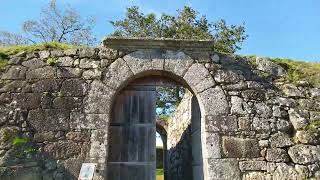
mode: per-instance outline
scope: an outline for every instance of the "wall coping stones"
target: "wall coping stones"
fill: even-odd
[[[102,47],[118,49],[134,50],[141,49],[157,49],[178,50],[182,50],[203,51],[212,51],[212,48],[214,44],[214,41],[210,40],[185,40],[181,39],[161,38],[144,38],[122,37],[116,37],[110,36],[102,40],[102,44],[101,45]]]

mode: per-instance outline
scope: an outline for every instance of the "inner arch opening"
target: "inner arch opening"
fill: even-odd
[[[156,162],[157,158],[156,147],[156,132],[159,134],[163,143],[163,178],[166,180],[199,180],[203,179],[203,169],[200,126],[201,116],[199,105],[196,98],[188,86],[180,79],[164,72],[147,72],[143,75],[139,75],[132,79],[118,92],[113,105],[109,130],[109,143],[107,165],[107,175],[108,179],[114,179],[123,180],[127,179],[138,180],[148,180],[156,179]],[[175,94],[177,98],[181,96],[179,100],[175,99],[173,95],[161,100],[159,91],[169,92],[171,95]],[[183,101],[183,107],[180,105]],[[179,102],[176,104],[172,103]]]

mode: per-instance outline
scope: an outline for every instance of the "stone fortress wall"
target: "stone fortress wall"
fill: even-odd
[[[140,40],[110,39],[116,47],[104,48],[58,50],[23,53],[12,56],[6,69],[1,75],[0,90],[0,179],[76,179],[83,162],[98,162],[97,179],[104,179],[108,142],[108,124],[113,97],[132,78],[155,71],[164,71],[169,72],[182,79],[191,89],[199,101],[201,112],[202,147],[205,179],[295,179],[320,178],[320,89],[311,87],[306,82],[288,83],[280,78],[287,72],[284,68],[264,58],[257,58],[255,67],[246,59],[237,56],[216,53],[195,45],[193,41]],[[272,78],[266,79],[260,75],[261,72],[270,74]],[[172,138],[169,143],[176,144]],[[53,59],[54,63],[47,62]]]

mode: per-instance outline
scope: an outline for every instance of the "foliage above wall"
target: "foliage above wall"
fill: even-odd
[[[319,87],[320,85],[320,63],[316,62],[299,61],[285,58],[267,58],[271,61],[281,66],[287,71],[287,76],[286,74],[285,79],[289,81],[289,82],[296,83],[300,81],[304,81],[308,82],[311,86]],[[244,56],[244,58],[249,60],[250,63],[254,66],[256,66],[256,62],[257,56],[253,55],[251,56]]]

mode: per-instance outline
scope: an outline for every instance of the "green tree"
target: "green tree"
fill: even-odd
[[[190,7],[186,6],[181,10],[179,10],[177,15],[162,14],[158,19],[154,13],[144,14],[142,13],[137,6],[134,6],[127,8],[126,16],[123,20],[110,21],[110,22],[116,30],[112,34],[113,36],[134,37],[170,38],[179,39],[211,40],[215,41],[214,50],[227,53],[233,53],[237,50],[241,49],[241,45],[248,37],[245,33],[245,29],[244,25],[228,25],[223,19],[216,22],[210,22],[204,15],[200,16],[199,13]]]

